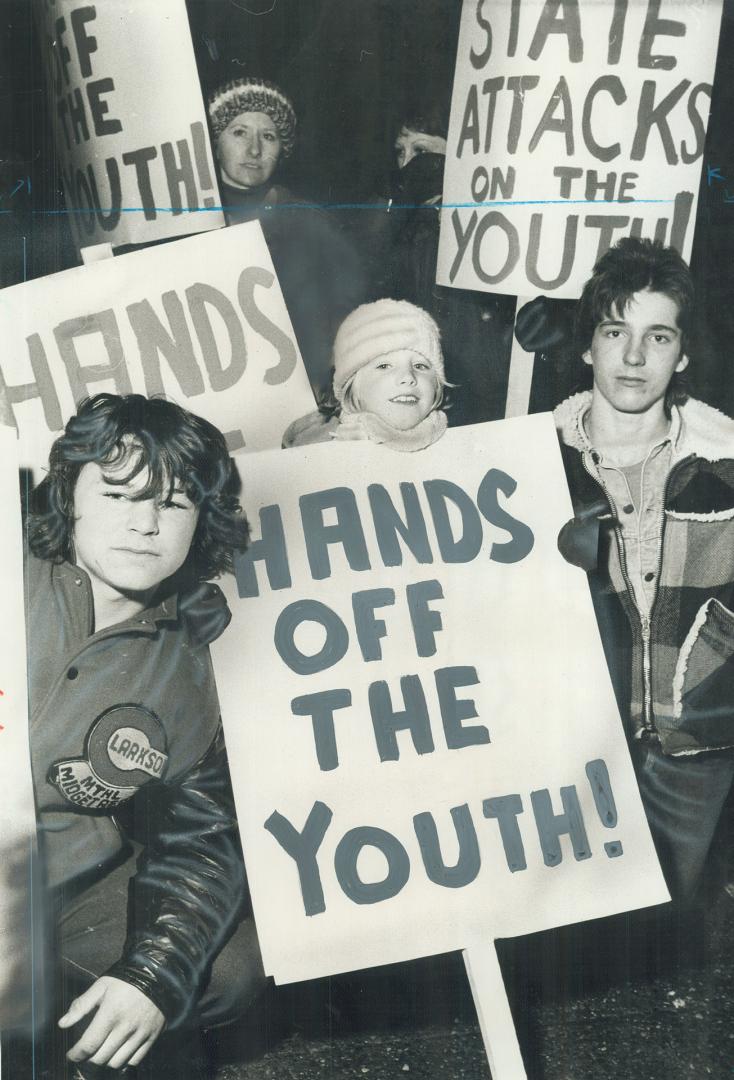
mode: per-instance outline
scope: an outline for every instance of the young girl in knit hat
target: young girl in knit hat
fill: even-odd
[[[283,439],[283,447],[289,447],[336,440],[371,440],[401,451],[423,450],[442,436],[447,426],[446,413],[440,408],[446,383],[438,326],[427,312],[406,301],[382,299],[357,307],[344,321],[337,332],[333,352],[333,401],[289,425]]]

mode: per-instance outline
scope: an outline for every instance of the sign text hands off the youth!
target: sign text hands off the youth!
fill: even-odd
[[[229,597],[234,622],[213,653],[250,883],[267,970],[281,982],[407,959],[665,899],[609,683],[584,575],[562,562],[555,537],[570,511],[550,418],[537,417],[455,431],[421,454],[396,454],[373,445],[321,446],[242,458],[243,484],[254,544],[239,562]]]
[[[46,67],[48,96],[53,121],[66,203],[74,236],[79,247],[109,242],[115,247],[220,228],[223,224],[202,98],[184,0],[113,2],[84,3],[79,0],[34,0]],[[144,75],[155,71],[154,84]]]
[[[598,257],[624,234],[659,238],[689,258],[722,6],[717,0],[691,0],[684,4],[664,0],[508,0],[466,0],[463,9],[449,133],[438,278],[442,284],[522,295],[577,296]]]
[[[467,563],[477,558],[486,543],[484,531],[488,524],[508,537],[488,544],[487,558],[507,564],[519,562],[532,551],[533,531],[500,507],[498,495],[511,496],[517,484],[507,473],[492,468],[483,476],[474,500],[460,485],[444,480],[425,480],[422,486],[437,551],[434,555],[416,484],[401,484],[402,507],[396,508],[385,485],[369,484],[370,523],[384,567],[403,563],[399,536],[419,562]],[[312,675],[336,666],[347,654],[351,627],[365,663],[383,660],[382,639],[388,636],[389,609],[399,602],[406,605],[413,637],[400,643],[407,665],[416,657],[434,657],[437,652],[436,634],[445,631],[440,611],[443,594],[440,581],[436,578],[410,583],[398,599],[393,588],[358,590],[351,595],[351,612],[344,617],[318,600],[299,599],[287,605],[275,621],[274,643],[278,656],[295,674]],[[365,533],[354,493],[349,487],[304,494],[298,501],[311,576],[316,580],[331,576],[330,546],[339,545],[352,571],[371,569]],[[407,882],[411,866],[406,851],[396,838],[382,830],[362,827],[344,836],[336,849],[334,869],[343,892],[356,903],[375,903],[395,896]],[[436,745],[424,689],[418,675],[402,675],[399,681],[404,710],[396,710],[387,680],[370,682],[366,702],[355,703],[363,717],[369,712],[379,761],[399,761],[398,731],[408,731],[415,754],[433,753]],[[456,889],[476,879],[481,863],[475,827],[467,804],[451,808],[460,856],[453,867],[443,865],[435,821],[430,813],[416,814],[413,821],[426,875],[437,884]],[[309,916],[326,909],[316,854],[334,814],[323,802],[315,804],[301,833],[276,810],[265,825],[297,864],[305,911]],[[449,751],[492,742],[487,725],[467,723],[478,716],[474,700],[458,696],[459,689],[480,683],[475,666],[438,667],[433,673],[444,741]],[[260,510],[261,535],[237,565],[238,595],[246,597],[258,594],[254,566],[263,560],[271,587],[282,588],[291,583],[285,535],[277,504]],[[559,826],[547,789],[530,794],[545,864],[554,865],[561,861],[560,833],[569,832],[577,860],[591,856],[575,786],[560,791],[565,813]],[[295,697],[291,702],[292,715],[311,718],[317,761],[322,772],[339,767],[335,713],[353,705],[350,688],[338,688]],[[485,818],[496,819],[510,872],[526,869],[527,864],[517,818],[523,808],[519,794],[484,799],[481,809]],[[389,865],[389,874],[379,883],[364,883],[357,872],[358,855],[367,844],[379,849]],[[616,825],[616,811],[604,761],[588,762],[587,773],[604,804],[608,828]],[[297,643],[298,630],[310,622],[323,630],[323,642],[316,654],[302,652]],[[622,854],[621,843],[608,844],[609,856]],[[459,512],[459,528],[449,517],[450,507]],[[324,524],[331,510],[336,521]],[[339,725],[349,722],[339,713]]]

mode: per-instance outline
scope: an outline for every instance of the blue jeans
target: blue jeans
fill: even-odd
[[[690,903],[694,898],[717,825],[734,777],[734,755],[730,752],[711,753],[693,757],[672,757],[664,755],[656,742],[632,745],[632,754],[643,803],[664,874],[673,900],[685,904]]]

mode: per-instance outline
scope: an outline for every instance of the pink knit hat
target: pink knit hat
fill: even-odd
[[[350,313],[340,326],[335,339],[333,351],[334,373],[334,394],[341,401],[346,386],[358,371],[373,359],[404,349],[418,353],[431,365],[441,385],[445,384],[444,363],[441,349],[439,329],[433,318],[424,310],[410,303],[386,298],[360,306]]]

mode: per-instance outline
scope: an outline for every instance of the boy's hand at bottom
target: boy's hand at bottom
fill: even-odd
[[[75,1062],[90,1061],[94,1064],[120,1069],[128,1065],[136,1065],[145,1057],[165,1025],[165,1019],[162,1013],[147,996],[134,986],[112,976],[101,976],[87,991],[76,998],[58,1022],[60,1027],[67,1028],[76,1024],[91,1012],[96,1010],[83,1034],[67,1054],[68,1059]]]

